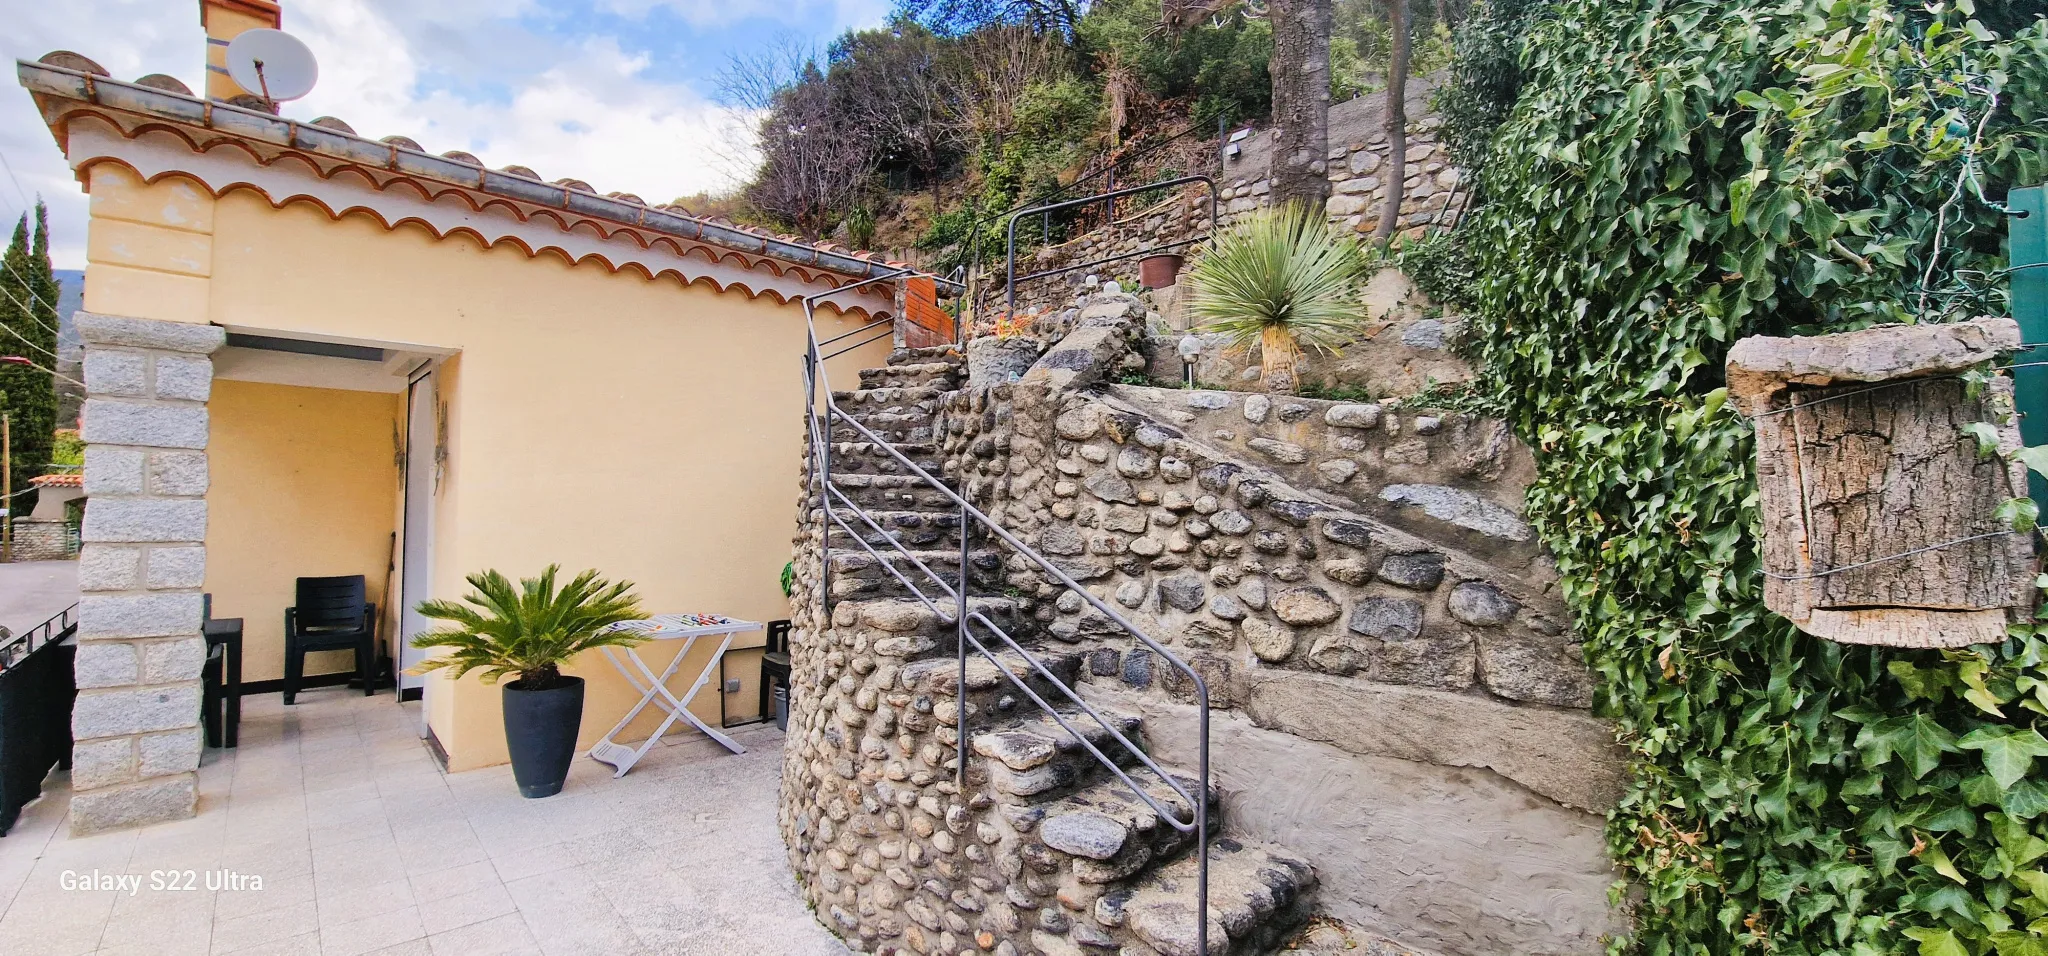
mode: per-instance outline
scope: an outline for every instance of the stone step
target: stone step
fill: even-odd
[[[965,359],[959,347],[955,345],[941,345],[916,348],[902,348],[894,350],[887,359],[889,365],[896,366],[937,362],[949,362],[957,365],[964,364]]]
[[[1212,838],[1209,850],[1208,954],[1198,951],[1195,918],[1197,863],[1192,853],[1147,873],[1128,889],[1116,888],[1096,900],[1093,911],[1097,924],[1112,931],[1121,930],[1163,956],[1246,956],[1271,952],[1307,920],[1313,911],[1316,877],[1311,865],[1278,846],[1245,843],[1229,838]]]
[[[858,416],[861,425],[871,432],[903,450],[908,445],[934,446],[933,416],[918,414],[905,415],[880,412]],[[870,441],[867,435],[848,424],[841,423],[834,426],[831,438],[834,442],[865,443]]]
[[[957,669],[953,608],[940,599],[938,611],[913,598],[877,598],[834,602],[832,613],[835,627],[864,627],[872,629],[870,648],[875,657],[902,660],[908,667],[922,665],[927,669]],[[1013,599],[996,597],[971,597],[969,609],[1011,629],[1019,626],[1017,604]]]
[[[943,465],[940,460],[937,446],[930,442],[893,442],[887,447],[863,440],[859,441],[834,441],[831,446],[831,467],[834,474],[893,474],[916,475],[902,462],[905,457],[932,477],[943,478]],[[888,447],[893,447],[903,458],[890,454]]]
[[[834,402],[845,412],[856,414],[871,408],[892,409],[917,409],[936,412],[948,390],[932,385],[898,386],[833,392]]]
[[[933,601],[943,601],[944,592],[932,578],[935,573],[949,586],[957,586],[960,557],[958,549],[899,551],[877,547],[875,555],[855,546],[850,548],[833,548],[830,555],[831,597],[835,599],[893,597],[912,597],[913,593],[903,579]],[[976,551],[969,554],[969,586],[996,584],[1002,564],[1000,555],[992,551]]]
[[[964,376],[963,365],[947,362],[926,362],[864,369],[859,373],[863,389],[933,386],[949,391],[957,389]]]
[[[1049,858],[1068,870],[1081,885],[1099,886],[1125,880],[1155,862],[1170,859],[1194,843],[1195,833],[1179,829],[1121,779],[1112,775],[1050,803],[1005,806],[1003,812],[1020,828],[1036,825],[1036,838],[1044,848],[1040,863]],[[1195,821],[1191,803],[1174,788],[1196,795],[1202,791],[1196,780],[1176,776],[1172,785],[1141,765],[1126,771],[1140,791],[1179,822],[1192,827]],[[1210,833],[1220,829],[1219,793],[1213,783],[1207,797]]]
[[[958,505],[943,492],[914,475],[847,473],[835,469],[831,484],[845,494],[845,498],[864,509],[887,511],[949,512],[958,515]],[[835,496],[833,502],[836,507],[845,503]],[[813,494],[813,508],[819,507]]]
[[[842,627],[863,626],[892,634],[914,634],[945,637],[948,654],[953,650],[953,608],[942,601],[935,601],[937,611],[918,600],[905,598],[879,598],[837,602],[833,609],[833,624]],[[1010,597],[969,597],[969,613],[978,613],[1009,628],[1017,614],[1018,603]],[[919,680],[931,680],[929,674]]]
[[[1000,650],[994,662],[970,647],[966,664],[967,696],[977,713],[994,715],[994,719],[1005,720],[1036,707],[1008,676],[1013,674],[1035,693],[1050,701],[1060,694],[1041,673],[1014,650]],[[926,662],[906,667],[901,679],[906,689],[939,697],[954,697],[959,683],[958,663],[953,659],[940,662]],[[1072,651],[1031,649],[1038,663],[1069,687],[1074,684],[1083,661],[1083,654]],[[1022,642],[1023,636],[1016,633],[1023,624],[982,612]],[[993,650],[1000,639],[986,634],[985,628],[976,628],[974,634]]]
[[[950,544],[957,546],[959,539],[959,515],[957,511],[922,511],[866,509],[866,517],[882,529],[879,533],[870,524],[851,514],[844,515],[846,522],[858,532],[858,539],[879,548],[887,541],[912,549],[938,549]],[[859,550],[846,530],[835,523],[828,531],[832,538],[833,546]]]
[[[1023,717],[997,725],[973,735],[970,742],[975,753],[987,759],[990,786],[1000,799],[1015,803],[1019,797],[1048,799],[1070,788],[1083,787],[1108,774],[1096,757],[1049,715],[1033,707]],[[1062,717],[1081,734],[1082,738],[1120,765],[1136,764],[1137,756],[1112,736],[1109,729],[1076,708],[1062,707]],[[1142,718],[1096,707],[1097,711],[1134,745],[1143,748]]]

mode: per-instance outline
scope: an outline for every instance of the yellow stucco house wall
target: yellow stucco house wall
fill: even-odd
[[[85,310],[96,315],[221,327],[228,345],[215,354],[208,428],[204,583],[215,615],[246,620],[245,681],[273,680],[283,673],[282,614],[296,576],[364,573],[388,635],[403,629],[397,603],[465,593],[464,574],[488,568],[529,576],[551,563],[634,581],[648,611],[715,611],[761,622],[789,616],[777,577],[790,552],[803,443],[800,363],[807,337],[801,297],[896,273],[892,265],[841,250],[752,234],[565,181],[547,185],[523,170],[485,171],[462,153],[433,158],[404,140],[368,141],[331,122],[315,127],[187,95],[167,85],[117,84],[68,53],[17,68],[91,199]],[[427,722],[454,771],[506,760],[497,688],[434,675],[425,686]],[[590,654],[569,669],[591,680],[581,740],[587,748],[638,698],[607,663]],[[821,338],[847,333],[894,314],[895,283],[880,280],[844,294],[817,314]],[[432,455],[431,535],[407,527],[406,455]],[[757,713],[756,652],[734,650],[727,670],[745,685],[725,698],[733,717]],[[833,361],[835,378],[883,362],[892,344],[886,335]],[[404,587],[406,556],[429,563],[424,594]],[[716,725],[720,693],[714,686],[692,708]],[[381,362],[294,350],[370,350]],[[338,653],[307,674],[349,669]],[[415,395],[408,383],[430,372],[430,395]]]

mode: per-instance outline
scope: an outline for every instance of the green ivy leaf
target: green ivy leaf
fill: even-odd
[[[2018,461],[2037,474],[2048,476],[2048,445],[2024,447],[2014,452],[2012,456],[2013,460]]]
[[[1956,745],[1959,749],[1980,751],[1985,768],[2002,789],[2009,788],[2027,775],[2035,757],[2048,756],[2048,740],[2031,727],[1987,727],[1975,730],[1961,738]]]
[[[2048,873],[2038,870],[2024,870],[2014,874],[2012,879],[2040,901],[2048,904]]]
[[[1919,942],[1917,956],[1972,956],[1969,952],[1950,930],[1914,927],[1903,930],[1904,935]]]
[[[2001,806],[2005,813],[2017,819],[2032,819],[2048,812],[2048,785],[2038,780],[2023,780],[2007,789]]]
[[[2001,503],[1994,511],[1994,519],[2020,533],[2030,533],[2037,527],[2039,515],[2038,505],[2029,498],[2012,498]]]
[[[1916,713],[1910,716],[1894,718],[1866,727],[1857,739],[1857,747],[1865,749],[1870,764],[1874,766],[1885,764],[1894,753],[1903,760],[1914,778],[1922,777],[1939,765],[1941,754],[1956,752],[1955,736],[1924,713]]]
[[[1975,438],[1977,458],[1982,459],[1989,458],[1996,454],[1999,443],[1999,435],[1997,429],[1990,422],[1969,422],[1960,428],[1967,437]]]
[[[1931,668],[1922,668],[1906,661],[1893,661],[1887,664],[1887,671],[1898,681],[1909,697],[1919,700],[1929,700],[1937,703],[1945,699],[1950,691],[1957,683],[1957,676],[1947,669]]]

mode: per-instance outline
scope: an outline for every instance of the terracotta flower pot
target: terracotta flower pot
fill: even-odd
[[[1184,262],[1184,256],[1169,253],[1146,256],[1139,260],[1140,282],[1146,288],[1154,289],[1170,287],[1176,284],[1178,273]]]

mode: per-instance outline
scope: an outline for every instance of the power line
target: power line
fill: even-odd
[[[0,256],[0,267],[3,267],[20,281],[33,302],[49,309],[54,313],[59,312],[55,305],[44,300],[36,293],[31,282],[8,263],[4,256]],[[28,309],[27,314],[39,324],[53,333],[61,334],[59,328],[44,320],[32,309]],[[20,304],[18,298],[15,304]],[[61,314],[58,319],[61,323]]]
[[[0,327],[19,340],[48,355],[55,361],[61,362],[61,358],[52,350],[40,344],[29,339],[11,326],[0,322]],[[20,300],[4,289],[0,287],[0,293],[5,293],[9,299],[17,305],[21,305]],[[53,370],[52,374],[56,374]]]
[[[82,388],[86,388],[85,383],[27,359],[23,357],[30,367],[49,374],[54,378],[76,385]]]
[[[0,151],[0,168],[4,168],[18,195],[22,199],[24,211],[29,206],[26,194],[5,156],[4,151]]]

